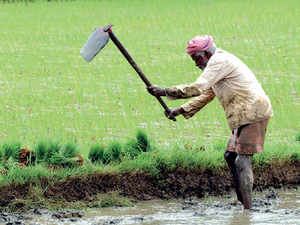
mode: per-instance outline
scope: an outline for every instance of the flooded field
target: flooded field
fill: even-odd
[[[254,208],[249,211],[244,211],[241,204],[236,204],[233,197],[229,195],[222,198],[191,199],[181,200],[169,200],[171,201],[159,200],[145,201],[137,203],[134,207],[91,209],[84,211],[75,211],[71,210],[56,212],[51,212],[42,209],[33,211],[25,215],[0,214],[0,224],[23,224],[38,225],[42,224],[49,225],[70,225],[68,224],[93,225],[124,224],[134,224],[155,225],[162,224],[166,225],[191,224],[229,224],[227,225],[241,224],[245,225],[272,224],[296,225],[300,224],[300,188],[284,191],[271,191],[255,194],[254,199]]]

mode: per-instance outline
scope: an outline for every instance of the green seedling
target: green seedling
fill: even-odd
[[[99,144],[95,144],[91,146],[90,151],[88,157],[92,163],[97,163],[101,161],[103,159],[104,147]]]

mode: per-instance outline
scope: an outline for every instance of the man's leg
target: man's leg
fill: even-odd
[[[253,180],[252,161],[253,155],[248,155],[238,154],[235,160],[235,162],[237,174],[239,185],[239,189],[244,207],[246,209],[250,209],[252,206],[252,196]]]
[[[233,177],[233,179],[237,196],[237,198],[243,205],[243,201],[241,193],[239,189],[239,179],[236,166],[235,164],[236,156],[237,158],[237,153],[235,152],[227,151],[224,153],[224,157],[227,163]]]

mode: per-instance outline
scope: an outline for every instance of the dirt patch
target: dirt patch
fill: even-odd
[[[147,200],[157,198],[168,198],[187,197],[191,196],[202,197],[208,195],[214,195],[212,196],[222,195],[229,192],[233,189],[233,182],[228,168],[210,169],[200,169],[187,170],[177,169],[171,172],[167,172],[154,177],[144,173],[139,172],[135,172],[119,174],[91,174],[86,176],[71,178],[58,182],[50,182],[46,180],[42,180],[39,184],[32,184],[28,183],[20,185],[14,184],[0,187],[0,206],[5,207],[15,200],[25,198],[34,185],[40,185],[44,191],[43,197],[52,201],[65,201],[69,202],[78,201],[92,201],[97,194],[116,191],[125,196],[129,196],[141,200]],[[254,174],[255,178],[254,189],[258,191],[268,188],[277,188],[295,186],[300,185],[300,160],[292,161],[276,161],[258,168],[254,168]]]

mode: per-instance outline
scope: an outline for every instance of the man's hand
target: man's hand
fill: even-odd
[[[160,87],[156,85],[152,85],[147,87],[147,91],[152,95],[157,97],[162,96],[166,96],[165,89]]]
[[[165,113],[166,117],[171,120],[176,121],[176,118],[175,117],[183,113],[184,111],[185,110],[181,107],[177,108],[171,108],[169,114],[166,110]]]

